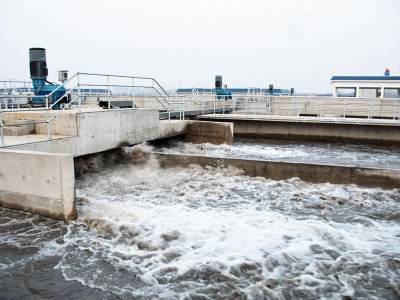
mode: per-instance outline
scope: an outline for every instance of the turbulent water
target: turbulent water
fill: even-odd
[[[101,155],[77,160],[77,193],[79,218],[68,225],[43,218],[4,209],[0,209],[0,295],[7,299],[51,298],[122,299],[400,299],[400,190],[367,189],[352,185],[310,184],[295,178],[279,181],[244,176],[235,168],[202,168],[193,164],[183,168],[162,169],[147,145],[126,148],[122,153]]]
[[[162,152],[201,155],[220,157],[240,158],[283,161],[309,163],[329,164],[350,166],[371,167],[376,167],[396,169],[400,169],[400,148],[397,146],[378,146],[346,144],[338,144],[301,142],[303,143],[267,139],[235,138],[235,142],[233,146],[224,145],[202,144],[196,144],[180,142],[173,142],[166,146],[157,149]]]

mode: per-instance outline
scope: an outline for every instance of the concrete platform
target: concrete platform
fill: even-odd
[[[45,134],[30,134],[28,135],[10,136],[6,136],[4,137],[5,143],[5,145],[9,146],[9,147],[22,144],[23,143],[34,143],[48,141],[48,136]],[[57,135],[52,135],[50,139],[54,140],[66,138],[65,136]]]
[[[232,114],[209,114],[207,115],[202,115],[198,116],[198,119],[209,120],[244,120],[267,121],[284,122],[307,123],[320,123],[324,124],[328,123],[333,124],[342,124],[365,125],[377,125],[388,126],[386,125],[395,126],[400,126],[400,120],[384,119],[351,118],[325,117],[294,117],[286,116],[264,115],[254,115]]]
[[[36,134],[13,137],[9,136],[5,137],[5,144],[7,149],[12,149],[58,153],[67,153],[73,155],[74,157],[88,154],[101,152],[126,145],[132,145],[159,138],[160,130],[159,115],[157,109],[132,109],[106,110],[99,108],[86,108],[79,112],[76,110],[66,110],[50,123],[51,140],[47,140],[47,124],[35,124],[35,130]],[[4,113],[4,117],[9,121],[14,119],[16,123],[22,120],[46,120],[46,112],[28,111],[26,112]],[[58,112],[50,112],[50,114],[54,114]]]

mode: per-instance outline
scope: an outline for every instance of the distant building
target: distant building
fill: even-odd
[[[370,98],[400,98],[400,76],[334,76],[330,79],[334,89],[333,97],[347,97]]]
[[[245,96],[249,93],[269,93],[269,89],[255,88],[227,88],[227,90],[231,91],[232,95],[235,96]],[[194,93],[205,94],[210,94],[215,93],[215,89],[199,88],[194,88],[190,89],[179,89],[175,92],[178,94],[182,94],[185,95]],[[275,89],[274,88],[273,95],[284,96],[290,96],[290,90],[284,89]]]

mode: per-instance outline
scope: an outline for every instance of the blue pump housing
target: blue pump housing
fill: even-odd
[[[232,99],[232,96],[231,91],[227,90],[222,88],[222,76],[218,75],[216,75],[215,78],[215,89],[217,97],[217,99]]]
[[[50,94],[57,89],[49,98],[49,106],[56,102],[61,98],[66,98],[57,103],[57,104],[53,106],[53,109],[57,110],[61,109],[61,103],[67,103],[66,89],[62,86],[55,84],[46,84],[46,79],[38,79],[34,78],[33,80],[32,78],[35,97],[31,97],[31,104],[38,106],[46,106],[46,96]],[[39,97],[43,95],[45,97]]]
[[[52,107],[54,109],[61,109],[61,103],[68,103],[68,97],[66,94],[66,89],[62,86],[55,84],[51,83],[47,84],[47,77],[48,73],[46,59],[46,53],[44,48],[29,48],[30,70],[31,78],[33,82],[34,94],[36,96],[32,97],[30,103],[35,106],[46,106],[46,96],[51,95],[48,100],[49,107],[50,106],[55,103],[58,103]],[[56,102],[60,99],[62,99],[59,102]]]

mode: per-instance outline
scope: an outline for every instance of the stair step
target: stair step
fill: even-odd
[[[28,124],[26,125],[10,126],[4,127],[4,135],[7,136],[15,136],[28,135],[34,133],[35,133],[35,125],[33,124]]]

